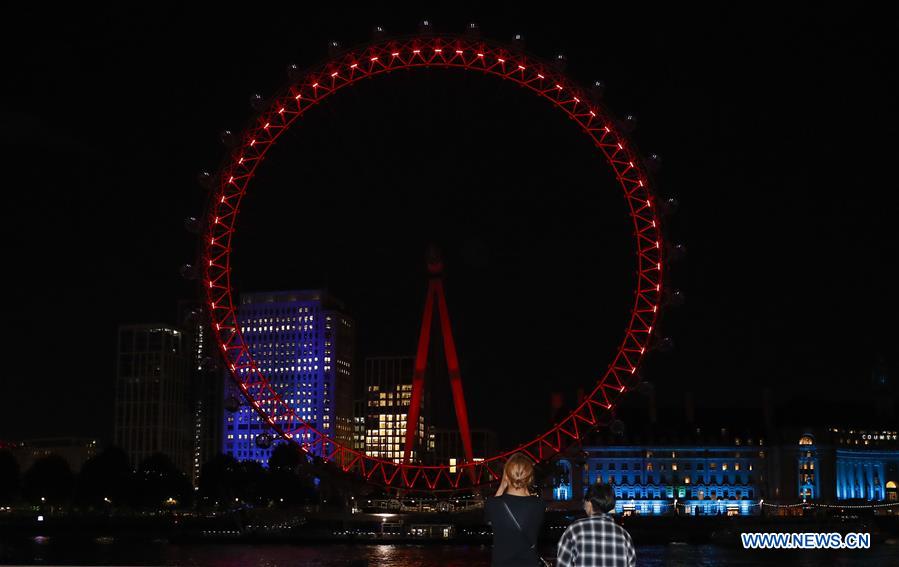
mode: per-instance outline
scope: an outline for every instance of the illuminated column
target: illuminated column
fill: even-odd
[[[840,484],[843,488],[843,499],[849,498],[849,468],[844,460],[840,466]]]
[[[864,482],[863,473],[860,462],[854,462],[854,472],[855,486],[853,492],[853,498],[864,498]]]
[[[882,499],[882,473],[880,469],[880,463],[874,462],[872,465],[872,488],[873,494],[872,500],[878,501]]]
[[[838,460],[836,468],[836,496],[837,500],[843,499],[844,476],[843,471],[843,463]]]
[[[873,463],[868,460],[865,464],[865,470],[867,483],[867,487],[866,491],[867,495],[867,500],[872,501],[874,498],[874,490],[873,467]]]

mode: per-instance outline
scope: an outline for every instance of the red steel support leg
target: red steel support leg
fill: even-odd
[[[447,306],[441,280],[435,280],[435,284],[444,345],[457,420],[459,426],[461,439],[467,463],[473,462],[473,455],[467,410],[464,398],[460,369],[455,345],[452,334]],[[473,474],[473,468],[469,467],[469,471]]]
[[[418,429],[421,400],[423,392],[424,375],[426,367],[433,310],[435,293],[434,280],[430,281],[428,289],[416,356],[412,384],[412,391],[409,409],[407,415],[407,421],[403,462],[409,464]]]

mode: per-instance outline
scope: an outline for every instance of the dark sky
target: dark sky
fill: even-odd
[[[250,93],[270,94],[285,84],[287,63],[307,67],[324,59],[331,38],[350,46],[365,41],[375,23],[399,33],[413,32],[420,17],[431,17],[438,31],[460,32],[467,21],[478,21],[485,37],[506,40],[523,33],[530,53],[547,58],[564,51],[570,77],[584,85],[600,78],[608,84],[606,103],[615,113],[638,115],[637,146],[663,156],[658,193],[679,198],[680,210],[667,224],[668,239],[686,244],[688,257],[670,270],[670,285],[683,290],[687,304],[664,315],[661,332],[674,337],[675,352],[655,356],[644,370],[664,404],[694,391],[700,405],[745,407],[759,404],[762,388],[771,386],[782,400],[809,392],[831,401],[855,397],[879,354],[896,365],[896,210],[896,17],[855,7],[696,8],[677,4],[659,10],[638,6],[524,11],[511,4],[507,9],[357,13],[286,8],[190,13],[174,8],[128,12],[27,13],[6,22],[22,32],[4,34],[0,122],[6,175],[3,235],[7,291],[0,438],[66,435],[110,435],[116,325],[129,322],[174,321],[176,300],[195,294],[177,271],[193,254],[193,237],[181,228],[184,217],[201,214],[204,194],[194,180],[198,169],[214,169],[224,154],[217,132],[239,128],[251,118]],[[359,322],[359,355],[413,353],[424,296],[423,252],[429,241],[440,244],[448,260],[447,291],[473,423],[499,428],[507,441],[546,429],[549,393],[591,384],[606,366],[625,326],[633,279],[630,229],[624,201],[605,164],[577,128],[544,101],[504,81],[456,71],[430,69],[354,85],[312,112],[279,143],[263,166],[242,211],[234,261],[236,284],[246,290],[327,286],[346,301]]]

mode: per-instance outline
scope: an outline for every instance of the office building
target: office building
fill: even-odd
[[[364,452],[366,435],[365,429],[366,411],[366,399],[358,399],[354,401],[354,414],[353,449],[357,451]]]
[[[365,358],[365,453],[369,456],[400,462],[403,458],[408,414],[412,393],[412,380],[414,368],[414,356],[383,356]],[[424,454],[428,450],[427,437],[430,403],[426,388],[422,399],[415,445],[409,459],[413,462],[420,462]]]
[[[118,333],[118,354],[114,410],[114,443],[125,450],[133,466],[138,466],[143,459],[155,453],[163,453],[170,457],[176,466],[188,475],[191,471],[190,410],[189,354],[183,332],[175,327],[159,324],[120,325]]]
[[[259,369],[287,404],[294,408],[298,416],[329,437],[348,447],[353,445],[353,362],[355,343],[355,324],[340,301],[321,290],[300,290],[250,293],[241,295],[237,315],[243,337]],[[241,460],[255,460],[267,466],[273,447],[257,441],[262,434],[275,434],[247,404],[241,404],[234,412],[226,411],[223,420],[223,452]],[[240,397],[230,375],[226,371],[227,395]],[[247,370],[243,369],[237,378],[248,379]],[[314,446],[310,451],[317,455],[321,450]]]
[[[190,360],[189,366],[191,419],[191,481],[196,487],[202,465],[218,454],[222,446],[222,430],[224,391],[221,376],[220,355],[208,326],[209,322],[202,305],[198,302],[181,301],[179,305],[179,321],[181,321]]]

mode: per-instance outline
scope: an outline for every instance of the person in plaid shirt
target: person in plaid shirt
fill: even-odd
[[[556,567],[635,567],[635,549],[629,533],[614,521],[608,513],[615,508],[615,500],[614,491],[610,485],[597,483],[588,489],[584,499],[584,507],[588,517],[571,523],[561,537],[558,546]]]

